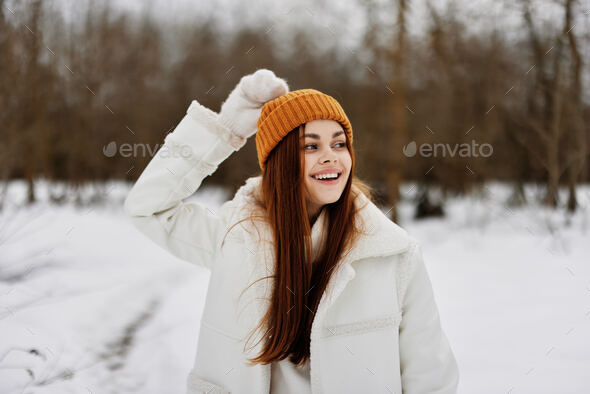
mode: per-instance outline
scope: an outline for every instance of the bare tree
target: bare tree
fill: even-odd
[[[543,167],[547,176],[547,191],[545,199],[546,204],[555,208],[558,204],[558,189],[562,175],[567,171],[569,194],[567,209],[574,212],[577,204],[575,194],[576,185],[586,162],[587,153],[587,139],[584,128],[581,94],[582,86],[581,78],[582,62],[574,32],[573,11],[576,0],[567,0],[558,3],[563,6],[564,16],[561,29],[554,31],[550,45],[544,45],[542,36],[535,27],[530,0],[521,0],[522,12],[528,34],[529,42],[533,57],[535,71],[533,84],[528,91],[526,111],[515,116],[524,129],[533,132],[527,137],[523,133],[517,139]],[[566,48],[566,39],[569,46],[569,54]]]
[[[568,177],[568,186],[569,194],[567,207],[570,212],[575,211],[577,206],[576,189],[576,185],[580,178],[580,175],[586,164],[588,153],[587,142],[587,136],[584,131],[584,124],[582,112],[582,103],[581,99],[582,83],[581,76],[582,64],[582,60],[578,46],[577,39],[574,32],[573,15],[573,8],[577,2],[576,0],[566,0],[564,4],[565,17],[563,31],[567,37],[570,51],[571,61],[570,86],[568,98],[570,113],[568,125],[570,132],[569,136],[572,143],[568,144],[571,150],[571,163],[567,169]]]
[[[41,0],[36,0],[31,3],[27,24],[29,30],[23,42],[23,69],[19,79],[21,103],[17,118],[19,133],[19,150],[22,154],[21,158],[24,169],[24,176],[28,186],[27,199],[29,203],[35,202],[35,179],[37,168],[37,149],[38,145],[35,140],[38,128],[42,126],[42,99],[39,94],[42,81],[42,72],[41,55],[43,40],[43,33],[41,26],[43,15],[43,5]]]
[[[562,119],[564,88],[562,64],[563,40],[561,36],[554,37],[553,44],[550,48],[544,48],[540,37],[535,27],[529,0],[522,0],[523,16],[528,32],[529,41],[536,70],[534,84],[528,92],[527,101],[527,113],[522,115],[521,124],[531,131],[533,136],[540,142],[542,153],[538,153],[539,147],[531,141],[531,137],[527,138],[521,136],[519,140],[539,161],[547,172],[547,192],[545,200],[546,204],[555,207],[558,203],[558,189],[559,179],[563,169],[561,165],[559,154],[564,132]],[[553,50],[552,56],[546,55]]]
[[[392,131],[392,137],[390,141],[390,164],[388,170],[387,188],[386,192],[392,206],[391,213],[391,218],[394,222],[398,220],[398,215],[397,210],[400,197],[400,185],[402,180],[404,161],[405,157],[401,148],[408,142],[408,128],[407,115],[405,59],[408,54],[406,43],[407,20],[406,16],[409,3],[409,0],[397,0],[397,34],[395,48],[392,55],[393,73],[392,84],[392,88],[394,92],[392,96],[392,114],[393,118]]]
[[[4,182],[0,195],[0,210],[4,205],[9,176],[11,169],[10,163],[13,162],[16,149],[12,146],[15,140],[16,128],[14,122],[14,117],[9,115],[16,110],[15,100],[11,99],[10,85],[10,81],[15,79],[16,75],[16,63],[14,47],[14,29],[7,19],[6,12],[5,0],[0,0],[0,102],[0,106],[3,110],[0,113],[0,123],[6,137],[3,144],[0,145],[0,180]]]

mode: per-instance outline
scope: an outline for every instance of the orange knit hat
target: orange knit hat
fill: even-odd
[[[265,103],[262,108],[257,124],[256,145],[260,168],[264,170],[266,161],[270,152],[288,133],[300,125],[316,119],[333,119],[341,124],[351,144],[353,139],[352,127],[342,107],[334,98],[315,89],[302,89],[289,92]]]

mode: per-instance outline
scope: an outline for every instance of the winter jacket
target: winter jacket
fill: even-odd
[[[202,317],[194,365],[187,379],[187,393],[269,393],[271,365],[249,365],[246,360],[258,354],[263,343],[246,347],[245,339],[266,311],[272,287],[271,280],[259,280],[240,296],[245,288],[257,279],[272,274],[274,249],[271,228],[262,221],[243,221],[226,233],[229,227],[252,212],[254,195],[260,192],[261,176],[251,177],[240,187],[232,200],[225,202],[216,212],[198,203],[182,201],[197,190],[206,176],[211,175],[222,161],[245,144],[246,139],[235,134],[217,120],[217,114],[193,100],[186,114],[142,173],[125,200],[125,210],[137,228],[153,241],[181,259],[208,268],[211,272],[205,307]],[[310,351],[311,388],[313,393],[456,393],[459,377],[457,363],[441,326],[431,284],[418,243],[400,227],[391,221],[361,192],[356,200],[364,233],[339,262],[322,297],[312,325]],[[322,212],[310,230],[314,249],[324,240],[323,227],[327,216]]]

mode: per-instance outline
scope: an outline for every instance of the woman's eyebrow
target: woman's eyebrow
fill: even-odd
[[[315,139],[320,139],[320,137],[318,134],[312,133],[305,133],[301,138],[307,137]],[[342,134],[344,134],[344,130],[340,130],[333,133],[332,138],[334,138]]]

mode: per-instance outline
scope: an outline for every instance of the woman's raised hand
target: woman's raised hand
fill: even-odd
[[[264,103],[289,92],[289,88],[285,80],[277,77],[273,72],[267,69],[259,69],[254,73],[242,77],[240,81],[227,98],[222,105],[219,113],[218,120],[231,129],[234,133],[243,137],[248,138],[256,132],[256,125],[261,113],[261,109]]]

